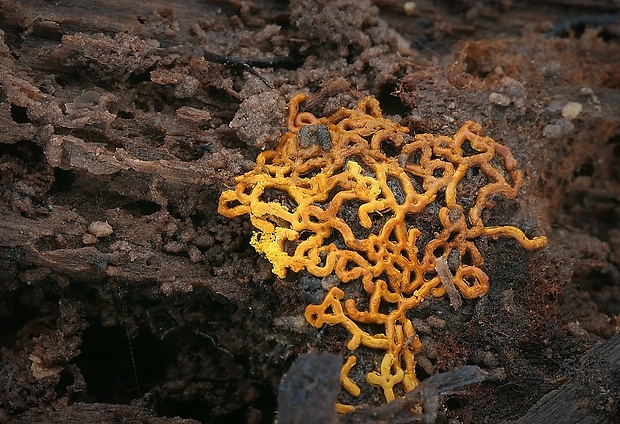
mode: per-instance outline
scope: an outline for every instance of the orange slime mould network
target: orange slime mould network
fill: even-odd
[[[339,283],[328,290],[320,304],[306,306],[305,317],[310,325],[320,329],[325,324],[342,326],[350,336],[345,346],[352,352],[343,365],[340,378],[344,390],[354,399],[360,395],[362,381],[354,381],[350,374],[358,359],[354,353],[361,346],[379,353],[379,359],[365,375],[365,382],[380,389],[386,402],[416,387],[415,356],[423,347],[406,313],[430,296],[442,297],[448,285],[469,300],[483,295],[489,290],[489,277],[481,268],[485,260],[473,241],[478,238],[512,238],[525,249],[532,250],[546,245],[546,237],[529,238],[518,228],[511,226],[485,226],[482,212],[491,210],[494,197],[515,198],[522,183],[522,175],[509,149],[482,134],[482,126],[468,120],[453,137],[428,134],[409,135],[407,128],[383,117],[378,101],[370,96],[362,99],[355,109],[342,108],[328,117],[318,118],[307,112],[299,112],[299,106],[307,97],[299,93],[289,101],[287,131],[275,149],[259,153],[253,170],[236,178],[236,190],[223,191],[217,212],[230,218],[248,214],[255,229],[251,244],[272,263],[274,274],[283,279],[288,271],[308,273],[316,277],[337,276]],[[360,284],[367,297],[362,303],[345,295],[347,283]],[[435,221],[436,231],[415,227],[430,215]],[[438,257],[448,261],[451,273],[438,273],[436,267]],[[338,403],[339,412],[351,411],[354,406]],[[369,332],[370,325],[383,330]]]

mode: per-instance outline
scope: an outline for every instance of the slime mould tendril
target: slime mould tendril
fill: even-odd
[[[464,297],[471,299],[485,294],[489,288],[489,277],[481,268],[484,259],[473,241],[477,237],[512,238],[525,249],[532,250],[546,245],[546,237],[529,238],[519,229],[512,226],[486,226],[481,215],[492,208],[492,196],[515,198],[522,183],[522,175],[509,149],[488,137],[481,136],[482,125],[468,120],[454,137],[421,134],[410,136],[407,128],[383,117],[378,101],[370,96],[362,99],[355,109],[342,108],[330,116],[319,119],[309,112],[299,112],[299,106],[307,97],[299,93],[290,100],[287,121],[288,130],[274,150],[264,151],[258,155],[254,169],[236,178],[236,189],[222,192],[217,212],[231,219],[248,213],[255,230],[250,243],[272,263],[274,274],[283,279],[289,269],[294,272],[306,271],[316,277],[336,276],[340,283],[359,281],[368,297],[364,309],[352,298],[346,299],[342,284],[331,287],[320,304],[309,304],[305,310],[305,318],[310,325],[320,329],[325,324],[342,326],[351,336],[345,346],[353,352],[361,345],[380,352],[384,356],[366,376],[366,382],[381,389],[386,401],[394,400],[395,394],[413,390],[417,384],[414,356],[421,351],[422,345],[406,313],[430,296],[441,297],[447,292],[435,268],[436,257],[448,258],[454,274],[452,283]],[[474,168],[485,182],[471,198],[469,208],[460,203],[460,186]],[[353,397],[360,396],[360,386],[349,375],[358,358],[351,354],[343,365],[340,378],[343,388]],[[411,222],[427,208],[437,215],[439,231],[427,235]],[[371,323],[384,331],[371,334],[364,330]],[[351,411],[354,406],[338,404],[339,412]],[[355,204],[355,214],[342,212]],[[373,223],[373,219],[384,224],[380,227]]]

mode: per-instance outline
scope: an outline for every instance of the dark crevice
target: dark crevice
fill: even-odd
[[[174,349],[168,343],[159,341],[146,332],[128,340],[126,329],[121,326],[108,328],[95,324],[84,331],[80,355],[75,362],[82,372],[88,386],[88,401],[124,404],[128,404],[133,400],[138,398],[140,392],[145,392],[155,382],[165,378],[166,364],[174,361]]]
[[[12,104],[11,103],[10,109],[10,113],[11,117],[15,122],[21,124],[28,123],[32,122],[28,116],[27,109],[24,107]]]
[[[384,115],[391,115],[406,116],[410,113],[410,109],[403,104],[398,96],[396,96],[393,94],[396,90],[396,86],[393,84],[386,84],[381,87],[379,94],[377,97]]]
[[[161,210],[161,206],[154,202],[145,200],[138,200],[133,202],[127,203],[123,205],[123,209],[128,212],[135,217],[150,215],[157,212]]]

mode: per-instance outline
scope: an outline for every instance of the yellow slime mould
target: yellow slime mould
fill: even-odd
[[[406,313],[430,296],[443,297],[448,283],[467,299],[483,296],[489,290],[489,278],[481,267],[485,260],[473,241],[480,237],[513,239],[525,249],[531,250],[546,246],[546,236],[529,238],[518,228],[511,226],[487,226],[484,222],[497,197],[515,198],[522,183],[522,175],[510,150],[482,133],[482,126],[468,120],[453,137],[428,134],[409,135],[408,128],[383,117],[378,101],[371,97],[362,98],[355,109],[342,108],[328,117],[319,118],[298,108],[307,96],[299,94],[290,99],[287,122],[288,130],[275,148],[259,154],[254,169],[236,178],[236,190],[223,191],[217,212],[230,218],[248,214],[255,231],[250,243],[271,262],[275,276],[284,278],[288,270],[308,273],[317,277],[336,276],[341,283],[327,292],[321,304],[306,306],[305,319],[317,329],[326,324],[341,326],[351,335],[345,346],[352,352],[362,347],[378,352],[382,358],[366,376],[366,383],[381,388],[386,402],[418,385],[415,373],[415,356],[423,347]],[[360,381],[354,381],[349,375],[359,358],[351,354],[343,366],[340,378],[345,391],[354,399],[360,395]],[[338,286],[355,281],[368,297],[362,308]],[[447,258],[454,281],[443,282],[434,267],[437,257]],[[339,411],[350,411],[352,406],[338,403]],[[368,324],[383,331],[369,333]],[[435,220],[429,232],[429,219]],[[417,223],[427,222],[426,229]]]

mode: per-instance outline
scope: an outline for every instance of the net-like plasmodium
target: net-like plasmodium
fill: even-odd
[[[421,350],[421,343],[406,313],[429,296],[440,297],[446,293],[445,284],[453,285],[465,298],[475,298],[488,292],[489,278],[481,268],[484,260],[473,240],[482,236],[490,238],[511,238],[528,251],[546,245],[546,237],[529,238],[514,226],[486,226],[483,211],[490,211],[496,197],[515,198],[522,183],[522,175],[509,149],[482,134],[482,127],[468,120],[453,137],[425,134],[409,136],[407,128],[383,117],[378,101],[370,97],[363,98],[354,109],[342,108],[328,117],[320,118],[298,109],[307,96],[300,94],[290,99],[287,124],[288,130],[275,149],[259,153],[254,169],[236,178],[236,189],[222,192],[218,212],[230,218],[248,214],[255,229],[251,244],[271,262],[276,276],[284,278],[288,270],[295,272],[305,271],[316,277],[337,276],[341,283],[360,282],[369,299],[361,311],[353,298],[345,299],[343,288],[338,285],[328,290],[321,304],[308,305],[304,316],[313,327],[340,324],[350,335],[346,347],[354,352],[360,345],[382,352],[382,360],[366,377],[366,382],[381,388],[387,402],[394,398],[394,387],[410,392],[417,384],[414,355]],[[358,359],[353,353],[342,366],[341,379],[344,389],[354,397],[359,395],[361,382],[352,380],[348,374]],[[434,210],[438,230],[429,235],[415,225],[421,215],[426,215]],[[454,273],[452,281],[443,281],[435,270],[437,257],[448,258]],[[363,329],[368,324],[378,325],[385,331],[371,334]],[[476,194],[466,180],[476,174]],[[460,193],[466,185],[470,193]],[[342,412],[351,408],[340,404]]]

